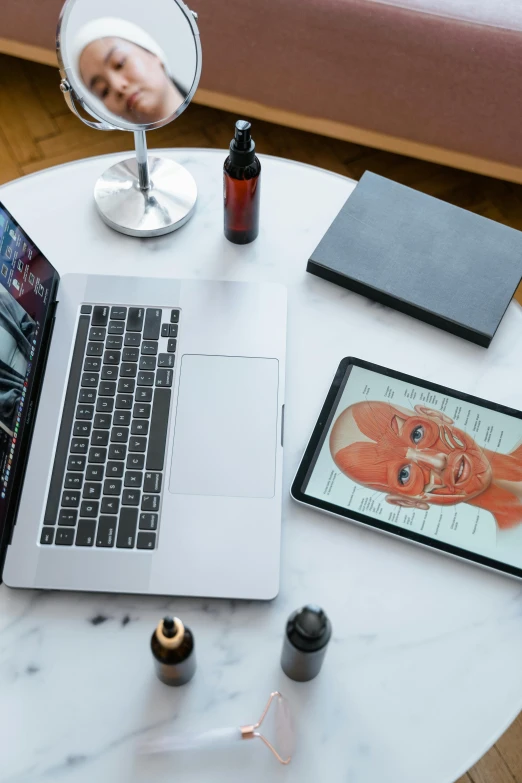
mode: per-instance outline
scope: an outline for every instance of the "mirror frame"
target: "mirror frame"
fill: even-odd
[[[139,125],[122,120],[120,124],[115,124],[92,109],[81,95],[84,90],[78,91],[78,81],[69,65],[65,62],[63,42],[64,31],[73,6],[80,0],[66,0],[59,17],[56,38],[56,48],[60,74],[62,78],[60,88],[70,109],[88,126],[101,130],[119,130],[131,132],[153,130],[165,126],[180,116],[190,103],[199,85],[202,66],[202,54],[199,30],[197,26],[197,14],[189,9],[183,0],[169,0],[175,3],[183,13],[189,24],[194,37],[196,49],[196,72],[192,86],[184,101],[178,108],[176,112],[168,118],[154,123]],[[76,103],[88,114],[99,121],[95,123],[87,121],[79,112]]]

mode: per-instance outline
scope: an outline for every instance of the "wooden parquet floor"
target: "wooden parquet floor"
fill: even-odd
[[[89,129],[70,113],[59,90],[58,72],[49,67],[0,55],[0,184],[43,168],[84,157],[131,149],[133,144],[132,134],[115,132],[105,133]],[[256,120],[255,135],[258,152],[304,161],[358,180],[367,169],[522,231],[522,186],[448,168]],[[193,103],[176,122],[149,135],[148,142],[151,147],[186,146],[227,148],[236,116]],[[522,783],[522,713],[502,738],[458,783]],[[522,286],[516,294],[522,304]]]

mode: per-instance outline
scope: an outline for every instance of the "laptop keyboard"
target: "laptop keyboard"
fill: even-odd
[[[180,313],[179,309],[172,309],[95,305],[82,305],[81,310],[40,543],[46,545],[153,550],[156,545],[161,496],[164,483],[164,464]]]

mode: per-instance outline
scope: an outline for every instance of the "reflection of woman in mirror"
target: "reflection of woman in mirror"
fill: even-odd
[[[133,124],[147,124],[154,123],[172,116],[185,100],[186,92],[176,84],[169,72],[165,54],[151,36],[138,26],[126,20],[114,18],[102,18],[89,23],[81,29],[75,42],[79,75],[86,86],[103,104],[108,111]]]

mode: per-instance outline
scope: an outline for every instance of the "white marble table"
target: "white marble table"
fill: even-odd
[[[46,171],[1,188],[0,197],[61,272],[87,270],[99,273],[278,281],[289,286],[289,316],[285,450],[285,483],[281,593],[269,604],[13,591],[0,587],[0,782],[127,783],[220,783],[282,781],[346,783],[451,783],[479,758],[515,718],[522,705],[522,585],[295,505],[287,495],[291,481],[340,357],[351,354],[511,405],[521,408],[522,311],[512,303],[491,346],[487,351],[306,274],[306,259],[354,186],[351,181],[308,166],[263,157],[261,231],[257,242],[245,247],[231,245],[223,238],[221,169],[225,152],[182,150],[166,153],[187,166],[196,178],[200,194],[196,215],[185,227],[168,237],[142,241],[113,233],[98,219],[91,195],[96,176],[121,156],[96,158]],[[136,755],[136,741],[151,726],[171,726],[174,731],[200,730],[254,721],[271,689],[277,688],[287,695],[298,712],[299,748],[290,766],[281,768],[261,744],[241,742],[236,749],[147,759]],[[291,682],[280,672],[279,659],[285,618],[297,606],[310,600],[322,604],[331,617],[335,633],[321,675],[308,685]],[[161,614],[177,612],[195,632],[199,667],[193,683],[179,690],[162,686],[153,673],[148,639]]]

